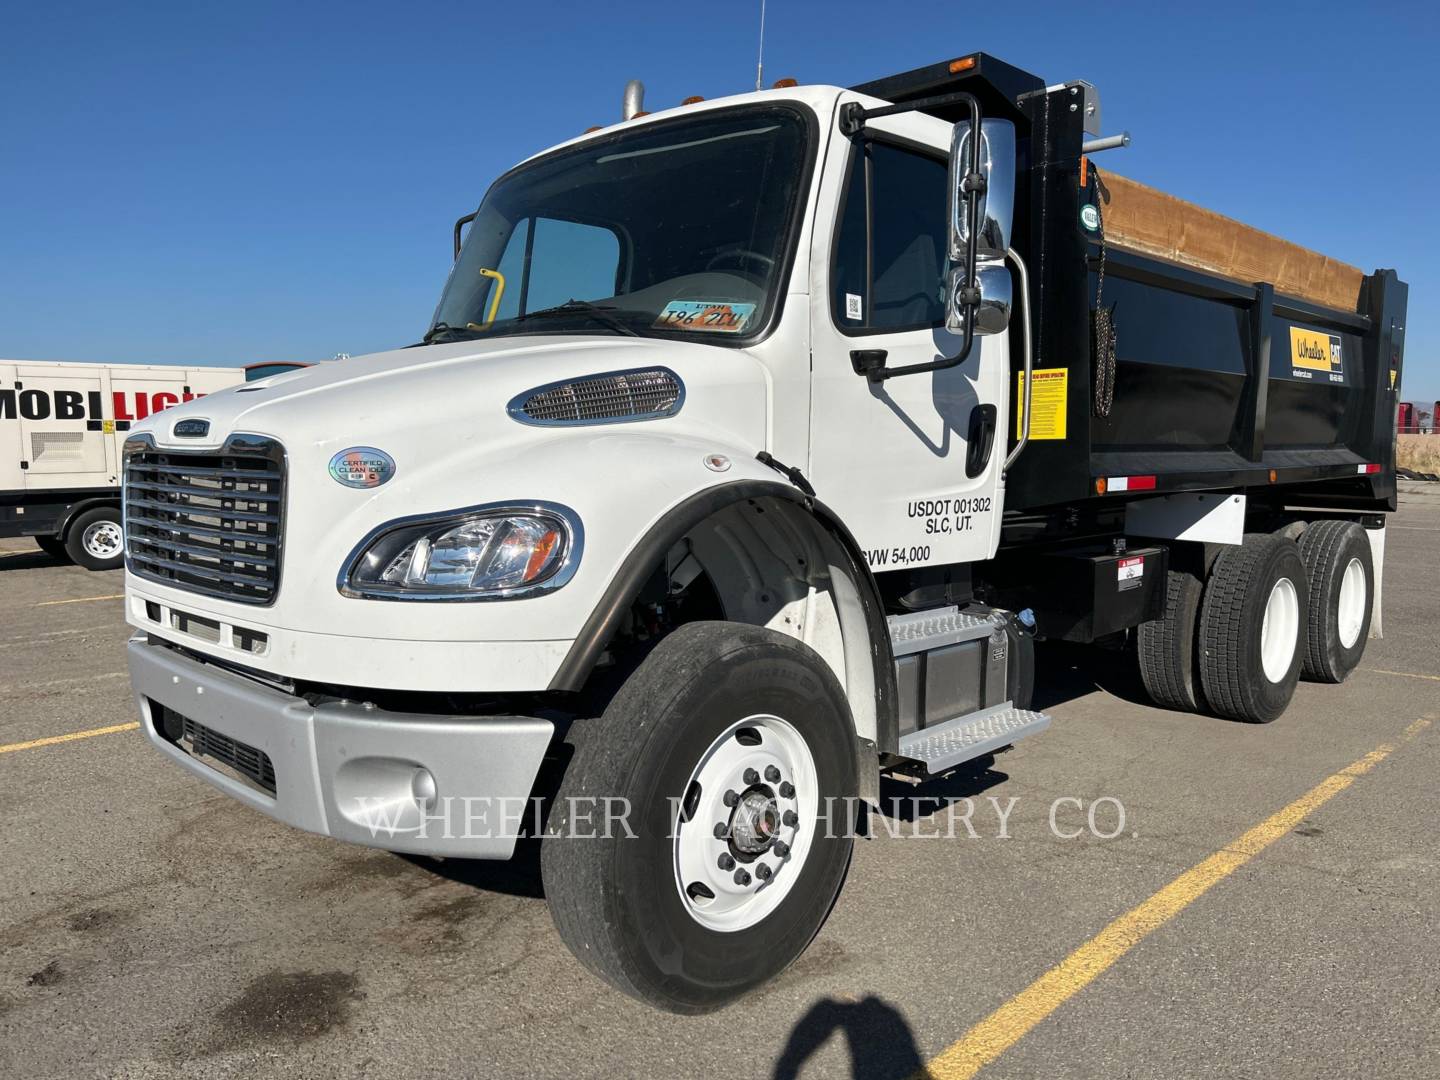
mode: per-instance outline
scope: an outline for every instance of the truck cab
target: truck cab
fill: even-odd
[[[1084,596],[1088,640],[1166,618],[1167,545],[1125,546],[1124,500],[1093,509],[1093,487],[1018,517],[1006,491],[1038,418],[1029,257],[1045,239],[1041,221],[1017,222],[1046,182],[1018,172],[1037,110],[1075,95],[977,54],[869,87],[794,86],[631,116],[531,158],[496,180],[472,216],[427,333],[412,347],[279,374],[193,402],[136,426],[126,444],[127,605],[132,679],[146,737],[178,765],[270,816],[344,841],[444,857],[503,858],[537,838],[556,927],[591,971],[628,993],[677,1012],[715,1008],[773,976],[800,953],[828,912],[847,870],[858,801],[876,798],[882,768],[934,775],[1042,731],[1050,719],[1030,709],[1034,639]],[[1277,616],[1273,699],[1287,701],[1303,661],[1306,581]],[[1239,547],[1233,512],[1200,531]],[[1066,428],[1066,399],[1043,420],[1049,439]],[[1031,600],[1016,560],[1048,583]],[[1178,542],[1181,526],[1137,533]]]

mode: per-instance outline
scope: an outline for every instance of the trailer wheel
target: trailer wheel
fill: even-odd
[[[1293,540],[1270,534],[1247,534],[1239,547],[1229,547],[1216,559],[1205,588],[1199,627],[1202,686],[1207,703],[1217,714],[1242,721],[1266,723],[1280,716],[1293,696],[1304,655],[1304,632],[1308,618],[1308,581],[1299,550]]]
[[[1311,523],[1300,536],[1299,546],[1309,577],[1309,614],[1303,672],[1308,679],[1339,684],[1357,667],[1365,650],[1371,618],[1374,576],[1371,548],[1362,528],[1354,521],[1324,520]]]
[[[43,552],[56,560],[66,562],[70,561],[70,557],[64,542],[58,536],[37,536],[33,538]]]
[[[101,571],[121,568],[124,561],[124,540],[118,507],[98,507],[81,514],[71,524],[66,534],[65,551],[72,561],[88,570]]]
[[[1136,637],[1139,666],[1143,684],[1152,700],[1160,707],[1185,712],[1197,712],[1205,709],[1200,668],[1197,653],[1197,630],[1203,590],[1202,580],[1197,574],[1183,570],[1168,570],[1164,613],[1162,618],[1139,624]]]
[[[839,893],[852,851],[856,753],[852,721],[842,689],[822,660],[805,645],[772,631],[745,625],[701,621],[681,627],[655,647],[598,719],[576,721],[570,737],[574,752],[555,799],[541,847],[542,877],[553,920],[565,944],[590,971],[627,994],[670,1012],[697,1013],[723,1006],[778,974],[804,950],[820,928]]]

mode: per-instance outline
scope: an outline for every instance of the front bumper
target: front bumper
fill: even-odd
[[[555,728],[548,720],[526,717],[467,717],[401,713],[347,703],[310,704],[304,700],[137,636],[128,643],[129,669],[145,735],[159,750],[209,784],[279,820],[313,833],[389,850],[455,857],[509,859],[523,824],[535,817],[530,792]],[[246,762],[269,759],[263,786],[191,753],[173,736],[186,718],[207,733],[190,747],[240,746]]]

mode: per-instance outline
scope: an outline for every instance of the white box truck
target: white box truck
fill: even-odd
[[[443,857],[509,859],[520,836],[538,837],[545,892],[560,935],[588,968],[626,993],[681,1013],[716,1008],[772,977],[803,951],[830,911],[849,867],[856,800],[877,800],[882,770],[932,776],[998,752],[1050,722],[1030,707],[1037,637],[1090,643],[1133,634],[1146,687],[1160,705],[1255,723],[1280,717],[1301,676],[1335,683],[1353,670],[1378,619],[1385,513],[1395,508],[1394,429],[1407,289],[1390,269],[1366,273],[1097,170],[1099,98],[1085,82],[1051,84],[980,53],[850,88],[793,85],[645,114],[631,93],[625,119],[531,158],[496,180],[473,216],[428,331],[416,346],[275,376],[180,406],[136,425],[125,445],[128,658],[144,736],[178,766],[274,818],[346,841]]]
[[[244,381],[244,369],[234,368],[46,362],[0,359],[0,537],[32,537],[46,553],[94,570],[117,569],[123,564],[120,477],[122,445],[132,426],[161,411]]]

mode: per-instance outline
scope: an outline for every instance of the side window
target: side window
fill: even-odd
[[[504,319],[562,304],[569,300],[597,300],[615,296],[621,260],[620,242],[617,234],[608,228],[559,219],[531,218],[516,225],[497,268],[507,279],[497,318]]]
[[[922,329],[942,325],[944,317],[943,297],[946,266],[946,161],[880,142],[870,142],[854,155],[847,184],[832,271],[832,309],[837,325],[846,331]]]

